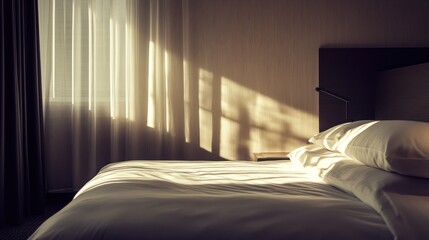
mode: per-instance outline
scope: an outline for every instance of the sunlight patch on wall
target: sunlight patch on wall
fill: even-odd
[[[251,159],[254,152],[269,151],[289,151],[303,144],[303,139],[307,138],[309,133],[293,126],[299,124],[299,119],[303,115],[311,121],[317,121],[316,117],[312,115],[288,106],[255,91],[242,86],[229,79],[221,77],[221,109],[220,150],[220,156],[229,159]]]
[[[213,94],[213,73],[203,69],[199,69],[199,122],[200,130],[199,134],[200,142],[200,147],[210,152],[212,151],[213,124],[212,102]]]
[[[238,159],[243,159],[242,155],[243,156],[249,156],[250,154],[248,146],[248,139],[242,138],[240,131],[242,129],[240,124],[236,121],[226,117],[222,116],[221,119],[221,130],[220,145],[219,143],[220,149],[220,156],[224,157],[224,158],[233,160]]]
[[[220,150],[219,155],[228,159],[241,159],[245,158],[248,159],[251,153],[250,152],[249,144],[250,140],[250,113],[253,104],[251,102],[255,95],[255,94],[247,89],[242,87],[230,80],[225,78],[221,78],[221,122],[219,150]]]

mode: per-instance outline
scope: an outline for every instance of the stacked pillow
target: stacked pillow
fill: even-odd
[[[327,130],[315,135],[311,138],[310,137],[309,142],[318,145],[327,149],[333,151],[335,150],[335,146],[344,135],[350,130],[363,124],[371,122],[370,120],[360,120],[362,121],[349,122],[338,125],[331,128]]]
[[[351,159],[357,160],[367,165],[388,171],[410,176],[429,178],[429,123],[424,122],[397,120],[385,120],[383,121],[359,121],[342,124],[331,128],[312,137],[309,142],[329,150],[339,152]]]

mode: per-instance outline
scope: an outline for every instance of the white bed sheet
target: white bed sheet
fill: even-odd
[[[301,167],[285,161],[248,162],[243,161],[127,161],[109,165],[104,168],[78,192],[73,201],[39,227],[29,239],[391,239],[392,235],[379,214],[369,206],[356,198],[325,183],[321,179],[303,171]]]
[[[424,239],[429,239],[429,179],[405,176],[398,174],[367,166],[356,160],[349,159],[340,153],[330,151],[315,145],[307,145],[296,150],[290,154],[292,161],[304,167],[315,176],[319,176],[327,183],[337,187],[357,197],[375,209],[383,218],[394,236],[395,239],[417,240]]]

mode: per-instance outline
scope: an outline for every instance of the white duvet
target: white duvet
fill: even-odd
[[[375,209],[383,218],[396,239],[416,240],[425,239],[429,239],[429,179],[414,177],[409,177],[367,166],[358,161],[349,159],[340,153],[329,151],[315,145],[309,145],[298,149],[293,152],[290,157],[297,164],[301,165],[310,172],[320,177],[327,183],[337,187],[357,197]]]
[[[327,184],[319,178],[305,172],[302,168],[287,161],[248,162],[242,161],[127,161],[108,165],[79,191],[72,202],[40,226],[30,239],[393,239],[392,234],[381,216],[370,206],[355,197]]]

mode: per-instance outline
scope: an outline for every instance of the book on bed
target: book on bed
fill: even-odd
[[[259,153],[254,153],[254,160],[257,161],[261,161],[278,160],[289,160],[288,154],[290,153],[288,152],[257,152]]]

